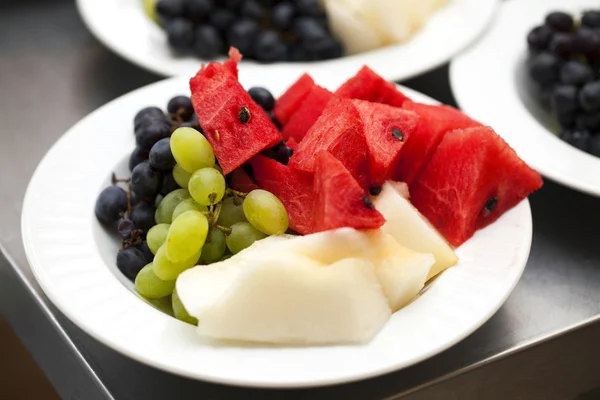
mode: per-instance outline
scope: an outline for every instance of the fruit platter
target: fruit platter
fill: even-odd
[[[123,96],[82,120],[51,149],[34,174],[26,195],[22,224],[27,257],[42,288],[59,309],[92,336],[125,354],[150,365],[193,378],[251,386],[300,387],[345,382],[373,376],[411,365],[451,346],[483,324],[505,302],[525,267],[531,242],[531,217],[526,197],[542,186],[542,180],[495,131],[456,109],[390,83],[366,65],[340,86],[323,86],[307,73],[290,82],[287,78],[240,81],[238,70],[242,55],[233,47],[227,60],[203,65],[192,78],[166,80]],[[96,151],[84,154],[79,149],[92,146]],[[66,187],[57,192],[56,178]]]
[[[472,116],[491,125],[522,155],[523,159],[544,175],[562,184],[596,196],[600,195],[600,176],[594,171],[600,171],[600,79],[598,73],[600,41],[600,10],[597,2],[589,0],[559,1],[527,0],[518,5],[507,3],[502,5],[497,19],[482,40],[451,63],[451,82],[458,104]],[[495,94],[482,101],[481,91]],[[501,59],[491,54],[504,54]]]
[[[163,76],[190,75],[196,72],[202,63],[226,58],[229,46],[237,47],[245,56],[246,70],[286,71],[291,79],[303,72],[310,72],[314,79],[333,79],[345,70],[356,70],[366,64],[378,70],[386,79],[395,80],[407,78],[441,65],[467,46],[479,36],[493,17],[498,0],[415,0],[399,1],[379,0],[365,1],[343,0],[228,0],[224,1],[202,0],[78,0],[77,5],[82,18],[92,33],[108,47],[130,61]],[[351,76],[340,77],[338,84]],[[402,59],[401,63],[389,61]]]

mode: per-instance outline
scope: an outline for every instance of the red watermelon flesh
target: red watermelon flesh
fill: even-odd
[[[314,231],[318,232],[345,227],[351,227],[357,229],[375,229],[381,227],[385,221],[384,217],[375,209],[369,198],[352,175],[338,159],[327,151],[321,151],[316,158],[316,165],[314,187],[315,198],[314,213]]]
[[[421,118],[421,122],[419,127],[414,133],[410,141],[405,147],[403,157],[398,169],[394,174],[394,180],[403,181],[410,185],[413,183],[431,158],[446,133],[453,130],[481,126],[482,125],[457,109],[450,106],[442,105],[430,105],[407,101],[402,108],[416,112]]]
[[[238,168],[230,173],[229,178],[230,184],[233,189],[242,192],[247,193],[251,191],[260,188],[249,175],[241,168]]]
[[[222,64],[212,63],[207,67],[201,69],[195,77],[190,80],[191,98],[194,108],[204,132],[212,147],[224,174],[228,174],[265,149],[271,147],[281,141],[279,132],[265,111],[254,102],[231,71],[236,60],[229,60],[229,64]],[[243,107],[247,108],[250,114],[250,120],[246,123],[242,123],[238,117]]]
[[[285,141],[286,146],[292,149],[294,152],[297,151],[299,145],[298,144],[293,138],[290,138]]]
[[[357,109],[350,100],[338,98],[334,96],[329,103],[321,116],[308,132],[303,140],[299,144],[298,149],[290,160],[290,167],[309,173],[314,173],[316,166],[316,155],[323,150],[327,150],[343,164],[360,183],[364,189],[369,189],[368,168],[367,158],[368,152],[366,141],[363,132],[363,124]]]
[[[291,229],[301,234],[308,234],[314,232],[313,223],[313,204],[314,200],[313,189],[313,178],[311,174],[307,174],[300,171],[294,170],[276,161],[257,154],[250,162],[253,169],[253,174],[260,187],[272,193],[279,198],[284,205],[289,215],[289,222]]]
[[[308,94],[315,85],[314,80],[307,74],[303,74],[300,78],[277,99],[273,112],[279,122],[285,125],[298,108]]]
[[[386,104],[395,107],[401,107],[408,98],[397,89],[396,85],[384,79],[368,67],[364,65],[355,76],[351,78],[339,87],[334,94],[343,98],[364,100],[379,103]]]
[[[475,127],[447,133],[419,178],[411,187],[411,202],[417,207],[451,244],[459,246],[472,236],[476,230],[484,227],[495,221],[505,212],[542,186],[542,180],[539,174],[526,165],[517,155],[511,147],[489,127]]]
[[[319,118],[333,95],[330,91],[319,86],[315,85],[308,94],[294,113],[284,125],[282,131],[282,135],[284,139],[293,138],[296,142],[300,143],[310,128]]]
[[[387,105],[359,100],[353,100],[363,122],[364,134],[369,152],[369,171],[371,184],[379,186],[389,179],[397,167],[405,145],[410,139],[418,126],[420,118],[415,112],[393,107]]]
[[[230,49],[228,53],[229,57],[224,63],[225,66],[237,79],[238,75],[238,71],[237,67],[238,63],[242,60],[242,55],[237,48],[233,47],[230,47]]]

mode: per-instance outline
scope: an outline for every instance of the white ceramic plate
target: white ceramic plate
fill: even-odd
[[[480,41],[452,62],[450,70],[451,85],[458,104],[470,116],[492,126],[517,152],[531,166],[547,177],[564,185],[600,197],[600,158],[588,154],[560,140],[555,134],[558,130],[547,111],[540,106],[534,94],[534,89],[528,78],[525,62],[527,53],[526,36],[532,28],[542,23],[547,13],[557,10],[563,10],[580,14],[582,10],[600,7],[598,0],[521,0],[505,2],[488,32]]]
[[[530,250],[532,227],[529,203],[524,201],[486,229],[480,231],[457,251],[461,261],[430,284],[420,297],[393,316],[379,334],[369,344],[350,346],[295,347],[215,346],[202,341],[193,327],[160,312],[135,294],[130,283],[120,274],[114,263],[119,242],[99,225],[93,213],[96,196],[108,183],[112,170],[123,177],[127,172],[127,159],[134,146],[132,119],[138,110],[147,105],[164,105],[172,96],[188,92],[187,79],[173,78],[132,92],[102,107],[85,118],[68,131],[49,151],[38,167],[28,187],[22,215],[23,239],[28,259],[36,277],[46,294],[57,307],[81,328],[103,343],[139,361],[170,372],[197,379],[239,385],[267,387],[303,387],[347,382],[375,376],[414,364],[444,350],[466,337],[493,315],[504,302],[521,276]],[[276,94],[281,93],[290,82],[271,77],[269,88]],[[411,90],[402,89],[415,100],[431,103],[432,99]],[[254,79],[241,80],[248,87],[266,82]]]
[[[308,72],[318,81],[338,79],[337,83],[341,83],[363,65],[369,65],[388,80],[400,80],[422,73],[446,62],[478,37],[492,19],[499,0],[448,0],[448,4],[431,17],[426,26],[408,42],[357,55],[324,62],[300,63],[282,63],[266,65],[249,62],[243,67],[252,70],[264,70],[297,77],[301,72]],[[77,0],[78,8],[85,22],[93,34],[108,47],[131,62],[163,76],[193,75],[203,61],[193,57],[176,57],[170,52],[164,32],[146,17],[141,6],[141,0]]]

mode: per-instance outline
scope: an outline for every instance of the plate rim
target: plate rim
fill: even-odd
[[[80,328],[105,345],[141,363],[187,378],[237,386],[269,388],[305,388],[353,382],[382,375],[408,367],[424,360],[454,345],[467,337],[491,318],[505,302],[519,281],[525,268],[530,252],[532,237],[532,218],[529,201],[526,200],[514,208],[520,208],[519,212],[527,216],[524,221],[522,250],[519,254],[515,275],[508,285],[503,286],[502,294],[477,322],[439,347],[433,347],[419,356],[408,361],[396,362],[384,368],[375,368],[359,375],[334,377],[310,381],[285,382],[238,378],[229,378],[207,373],[200,375],[167,363],[157,363],[149,357],[131,351],[127,347],[108,338],[91,329],[89,321],[81,321],[73,307],[63,303],[63,299],[55,293],[51,279],[47,278],[34,249],[32,239],[27,237],[30,232],[32,207],[37,205],[33,197],[34,188],[45,165],[59,147],[72,137],[78,134],[79,128],[95,115],[101,114],[116,101],[125,98],[133,98],[153,87],[166,87],[183,78],[171,78],[130,92],[98,108],[75,124],[54,143],[40,162],[29,182],[23,203],[23,208],[21,221],[22,235],[26,256],[34,276],[46,295],[59,310]],[[410,96],[424,96],[412,90],[401,87]],[[157,310],[153,310],[181,326],[188,326],[161,313]],[[112,276],[112,280],[117,281],[118,277]],[[135,295],[129,297],[135,300]],[[144,304],[143,307],[151,308]]]
[[[386,79],[392,81],[406,80],[434,69],[448,62],[478,40],[485,32],[493,20],[502,0],[460,0],[471,3],[474,8],[482,9],[477,13],[477,18],[471,18],[474,27],[470,31],[468,37],[450,47],[444,46],[438,47],[449,50],[424,65],[409,69],[404,74],[387,67],[392,58],[403,55],[394,52],[406,43],[388,46],[368,52],[341,58],[327,62],[323,67],[319,66],[320,62],[302,63],[276,63],[277,67],[287,71],[292,75],[297,75],[298,71],[302,70],[309,73],[318,81],[322,77],[334,78],[340,74],[340,70],[355,70],[358,64],[370,65]],[[155,64],[135,56],[110,39],[101,27],[101,23],[97,21],[91,9],[93,3],[96,8],[98,4],[111,5],[107,1],[98,2],[94,0],[75,0],[76,7],[85,25],[97,40],[113,52],[134,65],[163,77],[181,76],[184,71],[171,71],[169,67]],[[151,26],[152,22],[146,16],[147,26]],[[202,62],[207,61],[198,59],[198,69]],[[427,28],[427,21],[425,26],[416,35]],[[353,61],[356,56],[363,61]],[[248,65],[259,66],[261,64],[251,63]],[[140,3],[140,14],[144,14]],[[123,0],[131,2],[140,0]],[[152,31],[153,27],[145,30]],[[446,0],[450,2],[459,0]],[[376,55],[381,52],[381,56]],[[376,61],[381,58],[380,62]],[[186,74],[190,72],[186,70]]]
[[[500,51],[510,60],[514,62],[513,67],[518,68],[526,55],[525,36],[523,35],[517,46],[511,46],[499,40],[493,40],[501,33],[508,33],[514,28],[516,9],[515,2],[505,2],[500,7],[497,17],[481,40],[451,61],[449,71],[450,83],[453,94],[459,107],[477,119],[479,114],[486,116],[482,119],[484,123],[489,122],[496,130],[519,154],[525,161],[547,178],[564,186],[600,198],[600,179],[593,179],[593,175],[588,168],[584,168],[583,164],[596,166],[590,170],[600,171],[600,158],[584,152],[562,141],[530,113],[516,89],[516,84],[502,85],[497,81],[515,83],[513,69],[489,68],[495,61],[491,58],[482,56],[488,49],[502,43],[506,44]],[[527,131],[532,140],[525,142],[509,129],[497,128],[503,124],[501,117],[491,117],[494,104],[488,103],[487,110],[483,110],[484,104],[466,82],[480,76],[481,71],[491,71],[509,74],[510,79],[487,80],[491,82],[485,90],[494,91],[494,101],[512,109],[511,120],[517,119],[528,129],[521,129],[520,132]],[[586,7],[593,0],[574,0],[569,4],[555,0],[522,0],[520,6],[527,4],[536,8],[534,12],[544,13],[558,9]],[[558,170],[559,164],[554,160],[567,158],[579,175],[574,177],[571,173]],[[552,150],[560,151],[560,155],[554,153],[553,160],[547,159],[530,149],[544,149],[546,145],[552,146]],[[538,139],[542,137],[543,143],[533,141],[534,137]],[[509,122],[505,118],[504,127],[508,128]],[[543,19],[543,14],[538,16],[539,24]],[[488,78],[495,74],[488,74]]]

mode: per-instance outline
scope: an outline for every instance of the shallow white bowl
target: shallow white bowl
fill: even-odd
[[[547,177],[566,186],[600,197],[600,158],[588,154],[560,140],[556,135],[558,128],[548,113],[539,103],[534,94],[534,89],[528,78],[526,65],[527,49],[526,36],[532,28],[543,23],[546,14],[552,11],[561,10],[579,14],[585,9],[600,8],[600,3],[596,0],[521,0],[505,2],[488,32],[480,41],[453,61],[450,68],[450,76],[452,89],[459,105],[470,116],[492,126],[517,152],[531,166]]]
[[[432,16],[425,27],[414,36],[409,42],[391,46],[365,53],[322,62],[262,64],[248,62],[243,67],[252,70],[264,70],[290,76],[298,76],[300,72],[309,72],[317,81],[336,80],[339,84],[366,63],[389,80],[402,80],[434,68],[448,61],[478,37],[489,24],[495,12],[499,0],[448,0],[448,4]],[[177,57],[170,51],[164,32],[144,15],[140,0],[77,0],[78,9],[84,21],[93,34],[108,47],[129,61],[155,73],[166,76],[193,75],[198,69],[203,61],[194,57]]]
[[[52,147],[39,165],[28,187],[22,215],[23,241],[32,270],[47,296],[71,320],[95,338],[120,352],[148,365],[191,378],[237,385],[268,387],[304,387],[347,382],[375,376],[414,364],[446,349],[472,333],[496,312],[510,294],[524,270],[531,244],[532,226],[529,203],[524,201],[487,228],[482,230],[457,250],[460,262],[437,278],[415,301],[395,314],[372,341],[363,345],[308,347],[220,346],[205,342],[196,335],[194,328],[155,309],[133,292],[132,286],[115,267],[115,258],[119,242],[96,222],[93,210],[97,195],[108,183],[112,170],[123,176],[127,170],[127,159],[134,146],[132,120],[135,113],[145,105],[164,105],[172,96],[188,92],[187,79],[175,78],[142,88],[121,97],[95,111],[74,126]],[[281,93],[290,82],[273,75],[267,86],[276,94]],[[432,103],[432,99],[411,90],[403,89],[414,100]],[[267,82],[253,77],[241,80],[247,87]]]

